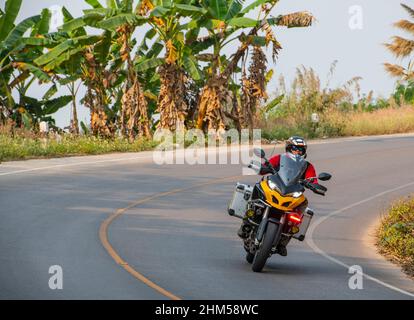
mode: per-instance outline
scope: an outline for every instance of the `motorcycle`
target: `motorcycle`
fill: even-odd
[[[307,167],[307,162],[301,156],[288,153],[281,155],[279,171],[275,169],[266,158],[265,152],[261,149],[255,149],[253,153],[264,161],[263,165],[252,163],[248,167],[259,171],[262,166],[267,169],[270,175],[262,177],[261,181],[252,186],[238,183],[232,200],[228,208],[228,214],[244,220],[243,227],[243,241],[246,252],[246,259],[252,266],[253,272],[261,272],[270,256],[279,252],[280,246],[286,246],[292,238],[303,241],[307,230],[314,214],[312,210],[307,207],[308,202],[304,194],[306,188],[319,195],[325,196],[327,187],[310,182],[315,178],[301,179]],[[332,176],[328,173],[321,173],[317,178],[322,181],[329,181]]]

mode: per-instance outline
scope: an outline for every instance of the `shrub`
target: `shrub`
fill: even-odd
[[[414,276],[414,198],[410,197],[406,199],[399,200],[392,204],[387,214],[383,219],[380,227],[378,231],[378,239],[377,243],[381,252],[394,261],[400,264],[406,272]]]

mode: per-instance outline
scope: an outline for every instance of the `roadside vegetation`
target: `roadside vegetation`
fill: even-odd
[[[122,137],[112,139],[108,139],[87,135],[76,136],[69,134],[50,134],[46,136],[38,135],[32,133],[25,130],[16,130],[13,135],[5,134],[0,133],[0,162],[11,160],[19,160],[35,158],[43,158],[58,157],[80,155],[91,155],[120,152],[136,152],[150,150],[154,148],[156,144],[153,140],[142,138],[136,139],[132,142]]]
[[[99,0],[83,0],[90,6],[81,17],[74,17],[67,8],[63,8],[64,24],[55,31],[50,30],[51,12],[45,8],[37,15],[15,24],[23,0],[7,0],[4,10],[0,10],[0,122],[11,120],[15,127],[38,131],[40,122],[47,122],[56,129],[53,114],[61,108],[71,106],[70,132],[74,134],[85,133],[106,138],[121,136],[131,141],[141,137],[150,138],[155,127],[172,131],[193,128],[205,130],[212,129],[219,131],[232,127],[253,129],[256,111],[263,101],[267,99],[266,86],[272,75],[272,70],[268,68],[266,53],[271,53],[274,61],[282,48],[274,33],[277,27],[280,33],[285,28],[310,27],[315,19],[306,11],[282,15],[275,12],[278,0],[257,0],[247,5],[243,0],[184,0],[178,1],[144,0],[140,1],[126,0],[106,1],[106,7]],[[80,102],[90,110],[90,123],[79,123],[77,113],[77,97],[79,85],[87,89]],[[36,82],[41,84],[45,93],[41,100],[28,96],[29,88]],[[62,87],[68,87],[70,95],[56,97]],[[154,113],[159,114],[159,122],[152,123],[151,118]],[[137,32],[145,35],[139,43],[136,38]]]
[[[108,1],[84,0],[89,7],[80,17],[74,17],[68,8],[62,7],[63,23],[56,31],[51,29],[52,16],[49,9],[40,10],[37,14],[18,23],[17,19],[23,0],[7,0],[0,13],[0,160],[23,159],[34,157],[146,150],[156,144],[151,140],[156,129],[167,129],[173,131],[197,128],[204,131],[215,130],[219,139],[221,133],[230,128],[239,130],[261,128],[263,138],[268,141],[282,140],[294,134],[300,134],[307,138],[315,138],[413,132],[414,75],[411,61],[407,67],[386,63],[384,68],[398,80],[394,93],[388,97],[375,97],[375,93],[361,94],[357,76],[340,87],[332,88],[327,80],[325,85],[312,68],[298,67],[296,78],[289,86],[281,76],[277,88],[268,88],[268,83],[276,75],[271,66],[283,48],[276,35],[289,29],[311,27],[314,21],[312,14],[306,11],[283,14],[277,12],[278,0],[259,0],[248,2],[240,0],[186,0],[176,1],[146,0],[114,0]],[[414,48],[412,40],[396,36],[386,47],[398,58],[411,58]],[[63,129],[56,126],[54,114],[63,107],[70,110],[69,126]],[[89,109],[90,119],[86,123],[78,120],[79,103]],[[402,19],[396,26],[412,35],[414,31],[414,23]],[[29,95],[34,84],[42,89],[42,98],[36,98]],[[414,10],[403,4],[410,17],[414,19]],[[61,95],[62,88],[66,88],[69,95]],[[334,73],[336,62],[332,65],[330,79]],[[137,34],[145,35],[139,42],[136,38]],[[42,132],[46,123],[50,133]],[[80,98],[79,92],[86,92]]]
[[[380,252],[392,261],[400,265],[404,271],[412,277],[414,277],[414,197],[412,196],[405,199],[401,199],[393,203],[389,210],[383,218],[380,226],[377,232],[377,243]]]
[[[414,84],[399,84],[394,93],[389,98],[375,97],[373,91],[366,95],[361,95],[359,83],[361,79],[356,77],[339,87],[335,88],[330,88],[328,79],[325,86],[322,86],[322,81],[312,68],[301,67],[297,69],[296,76],[288,89],[284,77],[280,77],[278,92],[275,94],[281,98],[276,109],[269,106],[269,111],[262,112],[258,121],[259,127],[263,129],[262,136],[267,140],[282,140],[292,135],[297,134],[310,138],[322,138],[348,136],[357,136],[414,132],[414,108],[412,103],[414,95]],[[336,61],[332,64],[329,78],[333,77]],[[319,122],[312,121],[312,114],[317,115]]]

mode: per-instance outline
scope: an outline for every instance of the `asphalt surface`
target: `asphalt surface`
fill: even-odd
[[[325,171],[333,174],[333,180],[324,183],[328,188],[327,197],[322,197],[306,192],[316,216],[306,242],[292,241],[288,247],[288,257],[272,256],[261,274],[253,273],[245,260],[242,245],[236,234],[240,221],[227,215],[226,208],[237,182],[255,183],[257,176],[242,176],[242,165],[158,165],[153,162],[151,153],[112,155],[0,163],[0,299],[169,299],[124,269],[125,264],[171,294],[183,299],[414,299],[414,281],[405,276],[398,268],[376,253],[371,230],[391,200],[414,192],[414,135],[319,141],[311,144],[308,158],[319,172]],[[102,243],[99,232],[102,224],[119,209],[128,207],[109,224],[106,236],[113,250],[125,262],[122,266],[114,260]],[[63,290],[49,289],[49,267],[60,265],[63,271]],[[361,266],[364,274],[363,289],[351,290],[349,266]],[[283,151],[280,146],[268,153]]]

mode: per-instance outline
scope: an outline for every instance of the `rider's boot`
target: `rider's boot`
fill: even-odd
[[[282,256],[287,256],[287,249],[286,247],[290,240],[290,237],[285,237],[283,238],[282,238],[277,247],[277,253],[281,255]]]
[[[277,249],[277,252],[282,256],[287,256],[287,249],[285,245],[279,245]]]

